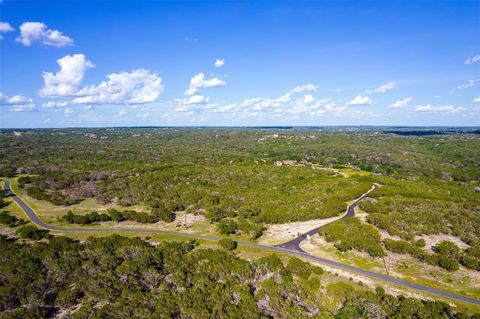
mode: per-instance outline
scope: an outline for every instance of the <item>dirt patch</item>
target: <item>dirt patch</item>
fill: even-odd
[[[282,243],[288,241],[297,237],[317,227],[319,227],[340,219],[343,215],[324,219],[315,219],[303,222],[295,222],[283,224],[276,224],[268,226],[268,229],[264,233],[259,242],[262,243]]]
[[[176,212],[176,219],[172,222],[168,223],[163,221],[160,221],[156,223],[149,224],[141,223],[133,221],[125,221],[117,223],[111,222],[103,222],[99,224],[107,227],[119,228],[142,229],[163,230],[180,231],[190,233],[195,233],[196,231],[195,226],[208,224],[207,219],[202,215],[196,215],[188,213],[186,218],[187,226],[185,226],[185,216],[184,212]]]

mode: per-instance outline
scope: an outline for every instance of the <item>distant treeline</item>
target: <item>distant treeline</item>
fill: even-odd
[[[480,134],[480,130],[475,130],[471,131],[465,130],[426,130],[404,131],[383,131],[383,133],[388,134],[393,134],[405,136],[425,136],[434,135],[455,134]]]

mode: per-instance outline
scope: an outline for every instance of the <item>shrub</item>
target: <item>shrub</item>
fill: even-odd
[[[44,230],[38,229],[36,227],[28,225],[29,226],[24,226],[19,228],[16,232],[17,234],[23,238],[28,238],[34,240],[39,240],[45,238],[50,238],[49,232],[48,230]]]
[[[0,223],[8,226],[13,228],[14,227],[25,224],[26,223],[23,219],[19,219],[14,216],[12,216],[7,212],[0,212]]]
[[[237,225],[234,220],[229,219],[225,219],[221,221],[220,221],[217,227],[218,231],[222,234],[227,235],[234,234],[237,228]]]
[[[418,239],[416,242],[415,240],[415,245],[418,247],[422,248],[426,246],[426,243],[424,239],[422,238]]]
[[[222,239],[218,241],[218,243],[223,249],[228,250],[235,250],[237,247],[237,242],[231,239],[225,238],[227,239]]]
[[[300,259],[296,257],[291,257],[286,267],[287,270],[305,280],[307,280],[310,276],[313,270],[313,266],[309,263],[305,262]]]
[[[459,266],[458,261],[450,257],[440,256],[439,255],[437,262],[439,266],[449,271],[455,271],[459,269]]]
[[[380,257],[386,255],[383,249],[380,245],[381,237],[378,231],[374,226],[362,223],[356,218],[346,218],[337,221],[324,227],[320,228],[319,233],[320,235],[324,235],[327,242],[333,242],[335,247],[341,251],[346,251],[354,248],[360,251],[366,252],[373,257]]]
[[[452,258],[457,259],[460,257],[461,249],[454,243],[450,241],[444,240],[432,247],[433,252],[434,251],[441,256],[451,257]]]
[[[173,222],[175,219],[175,215],[173,212],[163,205],[160,205],[162,206],[156,208],[152,208],[151,213],[155,216],[159,218],[161,220],[167,222]]]
[[[409,253],[411,250],[411,246],[409,242],[402,240],[395,240],[387,238],[383,241],[386,249],[395,253],[404,254]]]

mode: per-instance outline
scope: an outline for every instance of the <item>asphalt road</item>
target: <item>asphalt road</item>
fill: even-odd
[[[480,305],[480,300],[475,299],[449,292],[406,281],[371,271],[359,268],[336,261],[314,256],[304,252],[275,246],[269,246],[257,244],[249,242],[244,242],[238,241],[239,245],[251,247],[279,253],[283,253],[307,259],[345,270],[393,284],[414,289],[435,295],[452,299],[476,305]],[[179,236],[200,239],[216,241],[220,240],[221,238],[169,231],[140,229],[113,229],[77,228],[62,228],[49,225],[42,221],[28,205],[11,191],[9,180],[4,180],[4,188],[12,199],[22,208],[32,222],[42,228],[53,231],[59,231],[68,233],[93,232],[99,233],[104,232],[131,233],[154,233],[158,234]],[[363,197],[356,200],[356,205],[360,201]]]
[[[304,240],[309,236],[310,237],[318,233],[319,229],[334,222],[333,220],[332,222],[323,225],[315,228],[299,236],[292,240],[276,246],[279,247],[297,251],[304,252],[300,247],[300,243]],[[364,198],[372,191],[381,185],[374,183],[371,189],[358,198],[351,204],[347,208],[346,214],[340,218],[355,217],[355,208],[360,202]]]

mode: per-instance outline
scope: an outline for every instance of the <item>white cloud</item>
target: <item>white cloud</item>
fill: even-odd
[[[318,85],[310,84],[306,84],[308,85],[298,86],[289,91],[292,93],[297,93],[312,92],[317,90],[319,86]]]
[[[140,114],[136,116],[139,118],[147,118],[151,115],[148,113],[143,113],[145,114]]]
[[[472,64],[476,62],[480,61],[480,55],[475,55],[474,57],[470,58],[469,58],[463,63],[468,64]]]
[[[453,105],[435,106],[430,105],[432,104],[429,104],[425,105],[418,105],[414,107],[414,110],[418,112],[422,112],[443,113],[457,113],[465,110],[465,108],[461,107],[457,107]]]
[[[216,59],[215,64],[214,62],[214,66],[218,68],[223,66],[225,62],[224,59]]]
[[[476,103],[480,103],[480,96],[476,98],[472,101]]]
[[[347,105],[353,106],[356,105],[369,105],[373,103],[373,102],[370,97],[366,96],[358,95],[357,96],[347,103]]]
[[[68,102],[66,101],[55,102],[53,101],[49,101],[42,104],[44,105],[41,105],[45,108],[59,108],[68,106]]]
[[[0,33],[5,33],[9,32],[14,31],[14,29],[9,23],[5,22],[0,22]],[[4,38],[2,37],[4,36],[0,35],[0,40]]]
[[[395,88],[396,88],[396,83],[393,81],[391,81],[389,82],[378,87],[379,88],[365,90],[363,93],[364,94],[369,94],[384,93]]]
[[[130,72],[114,73],[107,76],[108,80],[102,82],[96,86],[93,85],[83,88],[76,93],[78,97],[73,99],[73,103],[82,104],[115,104],[119,105],[128,104],[142,104],[156,101],[163,92],[164,88],[161,78],[148,70],[142,69],[138,69]]]
[[[61,70],[54,74],[50,72],[43,72],[44,85],[40,92],[41,96],[56,97],[73,97],[72,103],[81,104],[139,104],[153,102],[163,93],[164,89],[161,78],[148,70],[142,69],[134,70],[130,72],[114,73],[107,76],[108,81],[103,81],[98,86],[92,85],[80,88],[86,69],[96,67],[82,54],[66,55],[57,61]]]
[[[406,99],[399,100],[393,103],[388,106],[390,108],[400,108],[405,106],[409,104],[412,100],[412,98],[408,97],[409,98],[404,98]]]
[[[0,106],[11,106],[10,111],[20,112],[31,111],[35,110],[36,109],[36,105],[31,98],[27,98],[27,97],[21,95],[17,95],[10,97],[7,96],[0,92]]]
[[[303,103],[305,104],[309,104],[315,101],[315,97],[312,95],[304,95]]]
[[[65,107],[64,114],[66,117],[70,117],[74,112],[75,114],[75,112],[72,108],[68,107],[66,109]]]
[[[49,29],[44,23],[38,22],[24,22],[20,27],[20,34],[17,38],[16,41],[21,43],[25,46],[30,46],[33,42],[37,41],[43,44],[48,46],[59,47],[64,47],[73,44],[73,40],[70,37],[63,35],[61,31]]]
[[[118,114],[118,116],[124,117],[123,116],[127,115],[127,111],[125,110],[120,110]]]
[[[17,112],[28,112],[36,110],[36,105],[33,103],[28,103],[30,104],[25,104],[13,105],[10,111]]]
[[[86,105],[88,106],[84,106],[83,109],[86,110],[92,110],[93,108],[93,106],[91,105]]]
[[[204,73],[200,73],[195,75],[195,76],[191,78],[189,87],[184,93],[185,95],[190,96],[196,94],[199,88],[209,88],[225,86],[226,82],[216,77],[214,77],[210,79],[205,79],[205,77]]]
[[[203,104],[208,102],[209,101],[209,97],[207,97],[200,95],[196,94],[196,95],[189,96],[188,98],[182,99],[178,99],[174,100],[175,103],[181,105],[182,105]]]
[[[480,80],[476,80],[476,79],[474,80],[468,80],[467,83],[460,85],[454,88],[453,89],[451,93],[455,92],[455,91],[469,88],[475,86],[478,82],[479,84]]]
[[[161,118],[163,120],[167,122],[172,122],[173,120],[171,116],[168,114],[166,113],[162,115]]]
[[[82,80],[87,69],[95,67],[83,54],[75,54],[66,56],[56,61],[60,67],[60,71],[54,74],[50,72],[44,72],[42,76],[44,80],[44,85],[40,92],[41,96],[58,97],[72,96],[76,95]]]

